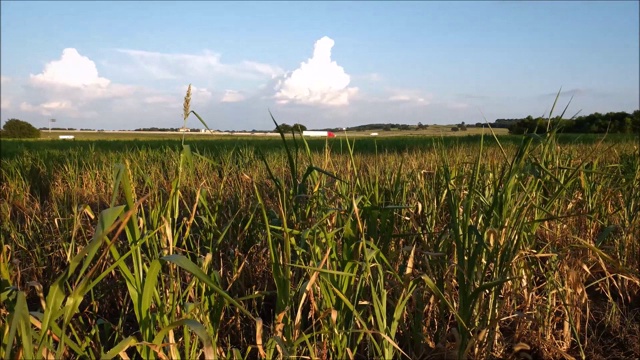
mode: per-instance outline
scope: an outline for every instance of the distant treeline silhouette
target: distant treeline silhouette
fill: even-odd
[[[624,133],[640,133],[640,110],[637,110],[630,114],[626,112],[611,112],[604,114],[598,112],[583,116],[576,117],[573,119],[563,119],[556,117],[550,119],[541,117],[535,118],[529,116],[523,119],[498,119],[489,125],[495,128],[507,128],[511,134],[538,133],[543,133],[559,124],[558,132],[563,133]]]
[[[610,112],[603,114],[597,112],[589,115],[579,116],[572,119],[563,119],[556,117],[550,119],[543,117],[534,118],[530,116],[519,119],[497,119],[489,125],[493,128],[507,128],[511,134],[538,133],[545,133],[548,128],[553,128],[560,122],[559,133],[590,133],[594,134],[605,133],[640,133],[640,110],[636,110],[630,114],[626,112]],[[393,123],[378,123],[359,125],[345,128],[347,131],[406,130],[426,129],[430,126],[420,122],[416,125]],[[278,125],[286,134],[294,130],[300,132],[308,128],[298,123],[291,125],[283,124]],[[177,132],[181,128],[168,128],[148,127],[135,129],[135,131]],[[455,131],[464,130],[468,127],[486,127],[486,123],[467,124],[463,122],[457,126]],[[316,130],[338,132],[345,130],[344,128],[335,127]],[[74,128],[66,128],[52,127],[51,130],[77,130]],[[96,131],[91,129],[80,129],[84,131]],[[193,128],[190,131],[198,131],[201,129]],[[47,130],[47,128],[40,128],[40,130]],[[274,130],[262,130],[278,132]],[[255,133],[258,130],[250,130]]]

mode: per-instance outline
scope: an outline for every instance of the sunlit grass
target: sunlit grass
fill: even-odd
[[[344,138],[318,142],[289,138],[216,144],[185,140],[132,143],[93,143],[3,142],[0,196],[2,255],[0,266],[2,293],[0,358],[288,358],[435,358],[584,357],[599,353],[602,329],[620,334],[622,343],[638,335],[630,305],[639,290],[640,176],[636,143],[632,140],[589,139],[576,141],[553,134],[548,136],[492,137],[377,140]],[[638,347],[629,346],[625,357],[640,354]],[[196,114],[185,107],[185,118]]]

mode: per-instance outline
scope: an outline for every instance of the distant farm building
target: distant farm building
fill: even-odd
[[[182,132],[188,132],[192,131],[188,128],[184,127],[181,128],[177,131]]]
[[[316,137],[326,137],[331,138],[335,137],[335,134],[333,132],[327,131],[303,131],[302,134],[303,136]]]
[[[73,140],[75,137],[72,135],[61,135],[60,134],[59,139],[66,140]]]

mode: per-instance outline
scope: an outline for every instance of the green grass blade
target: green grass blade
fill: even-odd
[[[175,254],[167,256],[161,258],[162,261],[173,263],[187,271],[206,284],[216,293],[223,298],[229,303],[233,305],[240,311],[250,318],[255,321],[255,317],[239,303],[231,297],[221,288],[195,264],[183,255]]]

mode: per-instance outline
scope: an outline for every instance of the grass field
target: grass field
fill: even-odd
[[[632,137],[569,136],[503,136],[424,137],[414,136],[339,138],[302,141],[291,139],[195,135],[171,138],[107,133],[79,133],[76,141],[44,140],[2,140],[0,198],[2,250],[0,268],[2,291],[0,358],[270,358],[355,359],[384,358],[439,359],[503,359],[640,358],[640,169],[636,139]]]

